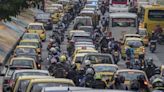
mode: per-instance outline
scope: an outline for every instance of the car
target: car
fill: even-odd
[[[75,45],[75,50],[80,49],[94,49],[95,51],[95,45]]]
[[[20,76],[16,78],[14,85],[11,90],[11,92],[21,92],[25,91],[26,87],[27,89],[28,83],[31,81],[29,80],[38,79],[50,78],[54,78],[55,77],[48,76]]]
[[[26,33],[38,33],[42,41],[45,41],[46,39],[46,35],[44,27],[44,24],[42,23],[29,23],[29,25],[28,25]]]
[[[9,62],[9,65],[12,66],[23,66],[28,67],[32,69],[37,69],[38,68],[36,62],[33,58],[25,57],[16,57],[12,58]]]
[[[52,30],[53,28],[53,24],[51,18],[51,14],[49,13],[37,13],[34,17],[35,22],[39,22],[44,24],[44,28],[47,30]]]
[[[21,40],[39,40],[37,41],[41,42],[41,40],[38,34],[36,33],[24,33],[24,34]]]
[[[161,65],[160,70],[161,70],[161,74],[159,75],[164,76],[164,65]]]
[[[93,67],[96,73],[96,74],[100,74],[102,76],[102,80],[105,81],[106,85],[109,85],[109,82],[113,81],[111,80],[114,73],[118,70],[118,66],[114,64],[93,64]]]
[[[146,74],[145,72],[141,70],[127,69],[120,69],[122,70],[117,70],[113,77],[114,78],[116,76],[120,75],[125,77],[125,83],[129,88],[130,86],[130,82],[133,80],[137,80],[138,76],[143,75],[145,78],[145,83],[144,81],[145,85],[149,85],[147,86],[151,87],[151,84],[150,84]]]
[[[145,54],[145,48],[143,42],[141,38],[126,38],[126,39],[122,45],[121,47],[121,51],[122,59],[124,59],[125,61],[126,57],[126,53],[127,47],[128,49],[130,45],[134,47],[131,48],[134,48],[135,59],[136,58],[140,57],[138,56],[140,55],[144,56]]]
[[[92,19],[91,17],[87,16],[77,16],[73,22],[73,29],[75,30],[79,29],[80,26],[93,26]]]
[[[10,78],[10,86],[12,87],[15,83],[16,79],[20,76],[50,76],[49,72],[46,70],[34,70],[28,69],[30,70],[24,69],[20,70],[15,70],[12,74]]]
[[[140,38],[142,37],[138,34],[125,34],[121,40],[122,44],[127,38]]]
[[[36,47],[38,54],[41,54],[41,50],[42,46],[38,40],[34,40],[30,39],[32,40],[22,40],[19,42],[19,46],[32,46]]]
[[[149,42],[148,32],[147,32],[146,28],[139,28],[139,32],[138,33],[141,37],[145,46],[148,46]]]
[[[56,78],[52,79],[34,79],[30,81],[25,92],[40,92],[42,88],[47,87],[59,87],[68,86],[66,87],[70,86],[68,87],[74,86],[75,86],[75,85],[72,80],[68,79],[60,78]]]
[[[11,76],[12,76],[14,71],[16,70],[27,69],[32,69],[30,67],[20,66],[11,66],[7,65],[6,67],[5,65],[5,71],[7,71],[3,74],[1,75],[4,75],[3,82],[2,81],[3,85],[3,92],[5,92],[9,89],[8,88],[12,87],[9,85],[13,82],[11,81],[10,80]]]
[[[79,68],[80,70],[80,67],[82,63],[84,56],[88,53],[79,53],[75,55],[72,60],[72,64],[76,64],[78,70]]]
[[[91,64],[114,64],[114,62],[112,57],[113,56],[109,54],[97,53],[89,53],[85,55],[82,62],[83,62],[82,65],[86,65],[85,64],[84,62],[87,60],[90,60],[91,62]]]

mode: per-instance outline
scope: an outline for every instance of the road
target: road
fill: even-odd
[[[164,46],[162,45],[157,45],[157,49],[155,53],[150,53],[148,48],[146,48],[146,57],[152,57],[153,58],[156,65],[159,66],[163,64],[164,64]],[[42,67],[43,65],[42,69],[46,69],[46,67],[48,64],[46,61],[46,59],[48,55],[47,47],[49,38],[49,35],[52,34],[52,30],[48,30],[50,31],[46,31],[46,35],[47,37],[46,41],[42,43],[43,47],[42,48],[42,60],[43,58]],[[65,40],[62,44],[61,46],[63,52],[64,51],[66,50],[66,46],[67,42],[65,37]],[[122,67],[120,68],[125,68],[125,63],[124,65],[125,62],[121,60],[118,64],[118,66]],[[2,84],[3,79],[2,75],[0,78],[0,89]],[[71,24],[67,30],[69,30],[73,29],[72,28],[72,26]],[[68,31],[65,33],[67,34],[68,32]],[[55,25],[54,26],[55,28]],[[0,91],[1,92],[1,89]]]

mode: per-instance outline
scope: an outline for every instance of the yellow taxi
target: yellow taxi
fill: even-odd
[[[46,34],[43,23],[30,23],[27,28],[27,31],[25,32],[30,33],[38,33],[42,41],[45,41],[46,39]]]
[[[33,46],[37,48],[38,55],[39,54],[41,54],[41,43],[37,40],[21,40],[19,44],[21,46]]]
[[[23,57],[16,57],[12,58],[9,62],[9,65],[12,66],[20,66],[27,67],[31,69],[37,69],[37,65],[35,60],[33,58]]]
[[[21,92],[25,91],[26,87],[27,87],[30,80],[37,79],[51,78],[55,78],[54,77],[48,76],[21,76],[17,78],[15,82],[15,84],[12,88],[12,92]]]
[[[164,65],[161,65],[160,70],[161,70],[161,74],[159,75],[164,76]]]
[[[36,79],[30,80],[30,81],[27,87],[26,86],[26,91],[24,92],[40,92],[40,90],[44,87],[54,87],[54,86],[58,87],[63,86],[68,86],[66,87],[71,86],[75,86],[75,85],[72,80],[68,79],[60,78],[55,78],[49,79],[51,78],[47,79],[48,78],[44,79]]]
[[[140,54],[141,55],[145,55],[145,48],[143,42],[141,38],[126,38],[124,42],[123,41],[122,45],[121,49],[122,47],[121,51],[122,57],[124,60],[126,57],[126,50],[131,47],[128,47],[131,46],[133,47],[131,48],[135,48],[134,49],[135,58],[138,58]]]
[[[93,64],[93,67],[97,75],[98,74],[102,76],[102,80],[105,81],[106,85],[110,85],[109,84],[112,80],[111,81],[113,74],[114,76],[114,73],[118,70],[118,66],[114,64]]]
[[[125,77],[125,84],[129,87],[130,86],[130,82],[133,80],[137,80],[138,76],[140,76],[140,75],[145,77],[145,83],[144,81],[145,85],[146,85],[150,88],[153,86],[150,84],[146,74],[144,71],[139,70],[125,69],[120,69],[122,70],[117,70],[116,73],[115,73],[113,78],[120,75]],[[113,80],[113,79],[112,78],[112,80]]]
[[[79,53],[77,54],[73,57],[72,62],[74,64],[76,64],[78,70],[79,69],[80,69],[83,59],[83,57],[88,53]]]
[[[81,53],[98,53],[98,51],[92,48],[86,48],[88,47],[84,48],[86,47],[80,47],[82,48],[75,49],[75,50],[72,57],[74,57],[76,54]]]
[[[138,33],[141,37],[145,46],[148,46],[149,40],[148,33],[146,28],[139,28],[139,32]]]
[[[122,43],[124,43],[124,41],[128,38],[140,38],[142,37],[138,34],[125,34],[121,40]]]

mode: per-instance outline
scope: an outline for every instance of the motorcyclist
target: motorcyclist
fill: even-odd
[[[108,25],[108,22],[104,16],[101,21],[101,24],[103,28],[102,31],[105,32]]]
[[[114,80],[114,81],[110,86],[109,88],[112,89],[127,90],[128,90],[127,86],[124,84],[125,78],[124,76],[118,75],[117,75]]]
[[[107,48],[108,50],[108,46],[109,38],[108,40],[106,36],[104,36],[101,40],[100,42],[101,46],[101,52],[104,52],[104,49],[102,48]]]
[[[94,74],[95,74],[93,70],[94,69],[88,68],[86,71],[86,72],[80,84],[81,87],[90,87],[91,89],[94,79]]]
[[[104,81],[102,81],[102,76],[100,74],[96,74],[95,77],[95,78],[92,84],[92,88],[99,89],[105,89],[106,87],[106,85]]]
[[[91,65],[91,61],[90,60],[86,60],[84,61],[85,67],[84,65],[84,69],[86,72],[88,68],[91,68],[94,72],[95,73],[94,69]]]
[[[157,78],[153,80],[152,85],[154,90],[159,90],[163,91],[164,89],[164,80],[161,79],[161,78]]]
[[[119,43],[117,41],[113,41],[111,44],[112,51],[119,51],[120,53],[121,49]]]
[[[139,92],[140,85],[138,81],[136,80],[132,80],[130,83],[130,90],[137,92]]]
[[[61,55],[60,58],[60,62],[58,63],[62,64],[63,68],[68,72],[70,68],[70,66],[67,61],[67,59],[65,55]]]
[[[73,40],[69,40],[67,47],[68,56],[71,56],[72,55],[75,48],[74,45],[74,41]]]
[[[51,55],[52,53],[52,57],[56,58],[57,62],[59,62],[59,56],[60,56],[58,51],[57,51],[55,47],[51,47],[50,50]]]
[[[160,25],[156,25],[156,27],[154,31],[156,37],[157,37],[163,33],[163,30]]]
[[[144,75],[140,75],[137,77],[138,83],[139,81],[140,88],[138,88],[142,91],[140,92],[150,92],[150,90],[148,86],[147,82]]]
[[[104,15],[106,11],[106,7],[104,2],[102,2],[102,4],[100,8],[100,10],[102,14],[103,15]]]
[[[126,57],[129,61],[130,59],[130,67],[131,69],[134,63],[134,54],[135,56],[134,51],[133,45],[129,45],[129,48],[126,49]]]

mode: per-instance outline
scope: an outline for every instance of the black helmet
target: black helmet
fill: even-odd
[[[139,90],[140,86],[139,82],[136,80],[132,80],[130,83],[130,89],[134,91],[135,91]]]
[[[125,77],[121,75],[119,77],[120,82],[123,83],[125,82]]]

